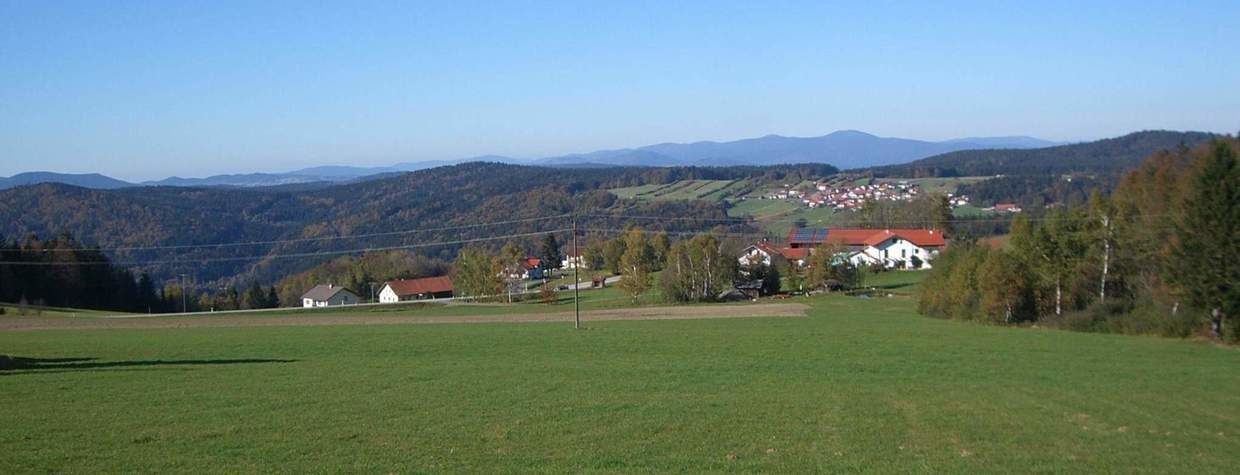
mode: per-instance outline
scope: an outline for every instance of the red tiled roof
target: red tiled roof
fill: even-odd
[[[391,287],[394,292],[399,296],[441,293],[453,291],[453,283],[450,277],[446,276],[424,278],[403,280],[398,280],[385,282],[386,286]]]
[[[920,247],[941,247],[945,245],[945,238],[942,232],[936,230],[924,229],[895,228],[887,229],[833,228],[807,232],[803,230],[799,232],[795,227],[790,233],[790,243],[793,236],[813,236],[815,240],[798,240],[799,243],[823,244],[827,243],[840,244],[848,246],[869,246],[878,244],[894,235],[904,239]]]
[[[792,260],[802,260],[808,258],[810,252],[810,248],[785,248],[780,250],[781,254],[787,259]]]
[[[521,262],[521,264],[525,269],[530,270],[539,268],[541,264],[541,259],[534,257],[525,257]]]

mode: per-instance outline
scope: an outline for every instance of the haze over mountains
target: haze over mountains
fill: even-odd
[[[843,169],[899,164],[954,151],[976,149],[1022,149],[1054,146],[1058,143],[1027,136],[962,138],[937,142],[877,136],[855,130],[844,130],[817,137],[788,137],[775,135],[725,142],[664,143],[635,148],[607,150],[534,159],[524,159],[492,155],[453,160],[439,160],[399,163],[388,167],[320,166],[280,173],[225,174],[202,178],[170,177],[162,180],[131,183],[96,174],[74,175],[45,172],[22,173],[11,178],[0,178],[0,189],[45,182],[57,182],[98,189],[109,189],[128,186],[228,186],[246,187],[288,185],[321,182],[348,182],[381,177],[386,175],[475,161],[562,167],[605,166],[702,166],[765,165],[795,163],[828,163]]]

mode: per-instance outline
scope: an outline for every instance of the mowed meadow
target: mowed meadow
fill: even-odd
[[[215,328],[0,332],[0,353],[31,359],[24,368],[0,372],[0,472],[57,472],[450,471],[454,472],[603,471],[880,471],[884,472],[1049,471],[1228,472],[1240,465],[1240,350],[1193,341],[988,326],[918,317],[911,297],[869,298],[833,296],[799,300],[812,305],[807,317],[664,321],[588,322],[581,331],[560,323]]]

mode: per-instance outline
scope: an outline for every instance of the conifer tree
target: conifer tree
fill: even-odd
[[[1206,155],[1200,161],[1187,183],[1181,216],[1175,227],[1176,244],[1173,250],[1172,279],[1188,298],[1190,304],[1209,311],[1212,332],[1216,338],[1223,338],[1227,321],[1234,339],[1240,336],[1234,327],[1240,307],[1240,268],[1235,262],[1240,253],[1240,166],[1237,162],[1237,152],[1231,144],[1221,141],[1213,144]]]
[[[554,234],[547,234],[544,238],[542,243],[540,257],[540,266],[544,269],[548,270],[553,269],[558,269],[562,267],[563,257],[560,250],[560,246]]]

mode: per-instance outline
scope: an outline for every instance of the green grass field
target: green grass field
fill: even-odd
[[[721,200],[728,196],[730,190],[742,188],[747,180],[681,180],[669,184],[655,185],[647,185],[610,189],[610,192],[621,198],[628,199],[651,200],[694,200],[717,201]]]
[[[738,217],[751,217],[760,224],[763,230],[775,236],[786,236],[789,230],[799,219],[805,219],[807,227],[824,227],[829,226],[836,211],[830,208],[809,208],[800,203],[780,200],[749,199],[742,201],[734,201],[728,211],[729,216]]]
[[[914,178],[885,178],[877,181],[896,183],[902,181],[918,185],[924,192],[937,193],[955,193],[958,186],[962,184],[979,182],[994,177],[988,176],[971,176],[967,177],[936,177]]]
[[[954,208],[952,211],[953,216],[959,218],[978,218],[996,215],[993,211],[988,211],[979,207],[971,205],[967,205]]]
[[[606,471],[883,472],[1066,471],[1231,472],[1240,462],[1240,351],[1192,341],[985,326],[917,317],[911,297],[865,299],[835,295],[801,300],[813,305],[808,318],[653,321],[591,323],[581,332],[555,323],[217,328],[18,332],[0,333],[0,353],[43,360],[23,369],[0,371],[0,472],[63,472],[447,471],[452,472]],[[915,289],[919,273],[886,273],[868,278],[867,284],[900,289]]]

